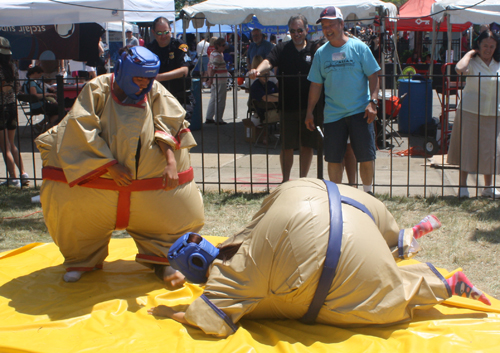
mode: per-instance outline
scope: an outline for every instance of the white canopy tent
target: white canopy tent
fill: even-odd
[[[377,14],[376,10],[380,7],[388,11],[388,16],[395,18],[397,14],[397,8],[394,4],[384,2],[377,0],[338,0],[332,3],[332,0],[316,0],[309,3],[305,1],[291,0],[254,0],[250,2],[243,0],[209,0],[189,7],[185,7],[182,11],[187,17],[191,19],[195,18],[206,19],[213,24],[221,24],[234,25],[249,22],[254,14],[262,25],[286,25],[290,17],[294,15],[301,14],[305,16],[310,23],[314,23],[319,17],[320,12],[326,7],[334,5],[340,8],[346,19],[351,13],[355,14],[357,18],[361,20],[365,19],[372,20]],[[196,23],[194,27],[200,27]]]
[[[475,24],[483,24],[495,22],[498,22],[500,15],[500,0],[442,0],[433,4],[431,12],[434,19],[438,21],[441,21],[445,15],[450,15],[450,23],[462,23],[471,22]]]
[[[99,22],[125,21],[132,22],[149,22],[159,16],[165,17],[171,21],[175,20],[175,4],[174,0],[0,0],[0,26],[14,26],[33,25],[56,24],[65,24]]]

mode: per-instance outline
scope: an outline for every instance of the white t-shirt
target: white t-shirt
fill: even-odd
[[[482,59],[477,56],[470,60],[470,62],[464,75],[467,75],[465,87],[463,91],[462,104],[462,110],[472,113],[478,113],[478,107],[480,115],[495,116],[500,107],[500,96],[499,94],[497,106],[497,86],[500,82],[496,77],[469,77],[476,75],[495,75],[500,74],[500,63],[492,59],[489,66],[486,65]],[[480,101],[478,104],[478,94],[480,88]],[[499,85],[498,91],[500,94],[500,87]]]
[[[207,50],[209,46],[209,43],[204,40],[201,40],[197,45],[197,54],[198,56],[201,55],[207,56]]]

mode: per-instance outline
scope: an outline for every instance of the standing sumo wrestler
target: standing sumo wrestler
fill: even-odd
[[[432,265],[423,263],[398,267],[395,260],[412,256],[419,248],[415,239],[440,226],[440,221],[430,215],[413,228],[400,230],[392,216],[382,203],[368,194],[354,188],[314,179],[302,179],[283,183],[264,201],[262,207],[245,229],[215,247],[197,234],[187,234],[177,240],[168,252],[171,266],[182,272],[190,282],[206,284],[203,295],[193,301],[184,313],[163,305],[147,310],[153,315],[170,317],[180,322],[201,328],[205,333],[225,337],[237,330],[236,322],[242,319],[301,319],[309,324],[314,322],[344,327],[399,323],[410,320],[415,310],[425,310],[447,299],[453,294],[475,298],[488,305],[489,299],[473,287],[461,271],[446,280]]]
[[[108,243],[114,230],[125,229],[134,239],[139,251],[135,260],[155,270],[158,277],[164,279],[175,272],[169,265],[167,256],[170,246],[185,232],[202,230],[204,218],[202,197],[193,179],[193,170],[190,164],[189,151],[196,143],[184,119],[185,111],[174,97],[160,84],[154,80],[160,65],[158,57],[145,48],[138,46],[126,50],[116,64],[114,74],[101,75],[86,84],[71,110],[61,123],[35,139],[43,161],[41,199],[44,217],[49,232],[65,258],[66,273],[63,279],[68,282],[78,281],[84,272],[101,268],[108,253]]]

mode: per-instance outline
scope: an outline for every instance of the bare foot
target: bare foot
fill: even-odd
[[[166,317],[172,317],[172,315],[176,312],[170,307],[168,307],[164,305],[159,305],[159,306],[148,309],[148,314],[150,315]]]

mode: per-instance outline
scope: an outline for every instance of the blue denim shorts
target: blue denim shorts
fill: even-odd
[[[366,114],[364,112],[343,118],[335,122],[324,124],[324,146],[325,160],[330,163],[341,163],[344,158],[348,138],[350,138],[351,146],[358,162],[374,161],[376,157],[376,153],[374,127],[374,123],[367,124],[366,119],[362,117]]]

